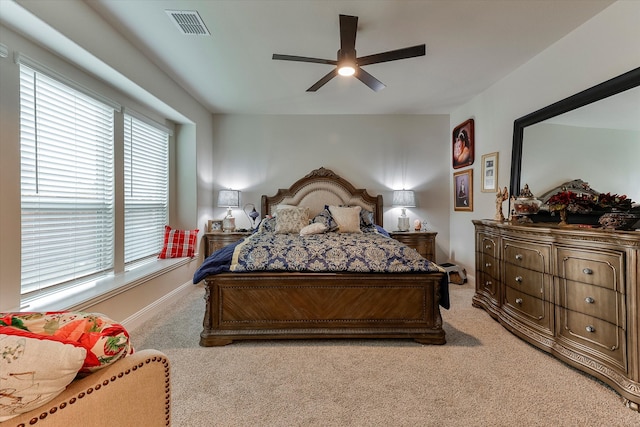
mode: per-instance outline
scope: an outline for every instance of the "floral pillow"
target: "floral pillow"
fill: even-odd
[[[172,230],[170,226],[165,226],[165,232],[163,249],[157,258],[163,259],[168,258],[193,257],[195,253],[196,241],[199,230]]]
[[[294,207],[292,208],[278,209],[276,215],[276,226],[275,230],[276,234],[295,233],[299,233],[303,228],[309,224],[309,209],[306,207]]]
[[[82,347],[87,350],[84,362],[80,370],[80,374],[88,374],[111,364],[134,351],[128,333],[123,326],[101,314],[76,312],[23,312],[21,313],[0,313],[0,327],[6,326],[1,333],[29,338],[44,339]]]
[[[10,327],[0,327],[0,377],[1,381],[0,410],[0,423],[18,415],[32,410],[50,401],[60,394],[73,380],[84,363],[87,350],[82,347],[46,339],[39,339],[10,334],[6,334],[6,330],[15,329]]]

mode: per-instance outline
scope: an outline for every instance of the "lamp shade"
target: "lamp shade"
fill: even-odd
[[[218,199],[217,203],[218,207],[236,208],[240,206],[240,191],[236,190],[220,190],[218,195]]]
[[[393,192],[392,205],[394,207],[415,207],[416,203],[415,192],[411,190],[397,190]]]

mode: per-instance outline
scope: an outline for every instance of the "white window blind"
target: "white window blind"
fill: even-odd
[[[158,255],[163,246],[164,228],[168,221],[168,155],[169,135],[166,131],[150,125],[129,114],[124,114],[125,188],[125,238],[124,259],[125,263],[135,262],[145,258]]]
[[[20,68],[20,99],[21,179],[22,293],[26,294],[60,285],[64,285],[113,269],[114,247],[113,115],[114,108],[21,63]]]

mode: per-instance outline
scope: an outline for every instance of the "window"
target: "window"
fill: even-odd
[[[114,260],[114,150],[113,145],[114,107],[101,101],[21,62],[20,69],[20,95],[21,187],[22,293],[26,294],[56,287],[106,272],[113,268]]]
[[[128,114],[124,115],[125,215],[125,241],[124,258],[125,264],[156,256],[162,250],[165,226],[168,222],[168,153],[169,133]]]

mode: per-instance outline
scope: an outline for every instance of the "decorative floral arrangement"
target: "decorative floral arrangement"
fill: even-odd
[[[596,210],[605,210],[609,209],[628,210],[632,208],[632,200],[625,195],[621,195],[608,193],[601,193],[597,195],[592,195],[583,193],[579,195],[571,191],[560,191],[549,198],[547,202],[550,211],[559,211],[566,210],[573,213],[587,213]]]
[[[609,208],[621,210],[630,210],[632,207],[632,200],[625,195],[612,194],[608,193],[600,193],[597,197],[596,201],[596,205],[601,208]]]

